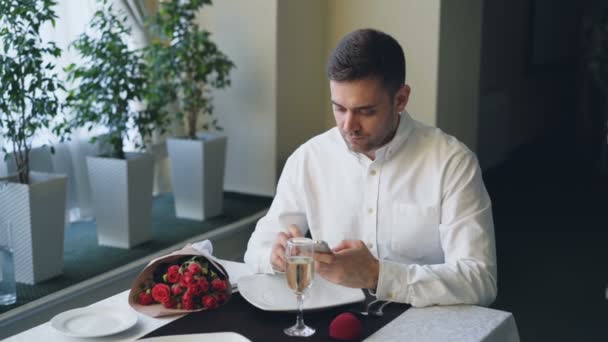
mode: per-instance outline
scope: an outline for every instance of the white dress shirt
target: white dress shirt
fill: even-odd
[[[485,188],[476,156],[455,138],[412,119],[408,113],[403,113],[395,136],[388,144],[377,150],[375,160],[350,150],[336,127],[313,138],[298,148],[288,159],[278,183],[276,195],[268,212],[258,223],[248,245],[245,262],[255,267],[258,272],[273,273],[270,258],[272,245],[279,231],[286,231],[289,224],[297,224],[304,234],[309,229],[313,238],[327,241],[331,247],[346,239],[362,240],[379,260],[379,276],[376,294],[379,299],[409,303],[414,306],[465,304],[489,305],[495,298],[497,275],[493,224],[490,199]]]

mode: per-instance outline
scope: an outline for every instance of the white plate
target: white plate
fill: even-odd
[[[140,340],[147,342],[202,342],[206,341],[221,342],[249,342],[251,341],[239,334],[232,332],[221,332],[217,333],[203,333],[199,334],[177,335],[154,337]]]
[[[52,318],[50,322],[51,326],[62,333],[69,336],[76,337],[97,337],[111,335],[127,330],[137,323],[137,314],[133,311],[107,307],[84,307],[67,311],[59,314]]]
[[[253,305],[263,310],[270,311],[293,311],[297,310],[297,302],[296,295],[288,287],[285,278],[283,274],[274,275],[262,274],[254,274],[254,275],[243,277],[239,280],[238,287],[243,298]],[[332,307],[364,301],[365,296],[362,290],[358,289],[349,288],[331,283],[319,276],[316,276],[311,287],[306,291],[304,299],[304,310],[312,310]]]

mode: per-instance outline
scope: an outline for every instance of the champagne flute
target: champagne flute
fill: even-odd
[[[313,257],[314,249],[314,244],[313,240],[307,238],[298,237],[287,240],[285,255],[287,262],[287,268],[285,273],[288,286],[292,289],[297,296],[298,308],[298,315],[295,325],[285,329],[285,334],[291,336],[307,337],[315,334],[315,329],[305,325],[303,318],[303,305],[304,293],[312,284],[314,273],[314,261]]]

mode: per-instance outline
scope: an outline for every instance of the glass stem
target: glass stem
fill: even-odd
[[[297,297],[298,309],[298,314],[296,324],[298,330],[304,329],[305,326],[303,318],[303,295],[298,293]]]

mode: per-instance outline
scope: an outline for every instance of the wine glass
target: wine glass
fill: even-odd
[[[287,240],[285,255],[287,262],[287,266],[285,274],[288,286],[294,291],[297,296],[298,308],[298,315],[295,325],[285,329],[284,333],[290,336],[308,337],[315,333],[315,329],[305,325],[303,318],[303,305],[304,293],[312,284],[314,273],[314,261],[313,257],[314,249],[314,244],[313,240],[307,238],[298,237]]]

